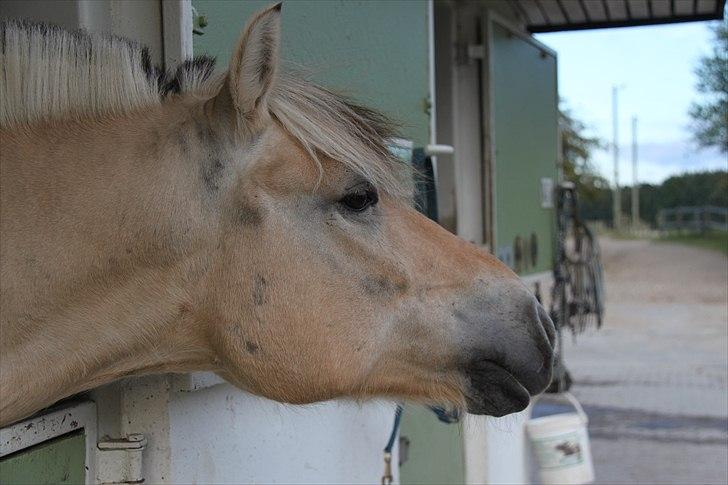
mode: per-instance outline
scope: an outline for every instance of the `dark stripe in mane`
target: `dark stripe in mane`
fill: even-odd
[[[214,73],[216,61],[215,57],[204,55],[199,55],[192,59],[182,62],[172,74],[166,72],[164,78],[159,80],[159,92],[162,96],[166,96],[170,94],[178,94],[182,92],[182,87],[184,83],[184,79],[197,79],[199,83],[204,83],[209,80]]]

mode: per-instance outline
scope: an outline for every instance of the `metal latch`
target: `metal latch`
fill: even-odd
[[[410,439],[406,436],[400,434],[399,441],[399,463],[398,463],[400,467],[408,461],[409,455]]]
[[[118,439],[108,439],[101,441],[97,444],[98,448],[96,466],[97,482],[103,484],[137,484],[145,482],[142,473],[142,452],[148,442],[143,434],[130,434],[126,438]]]

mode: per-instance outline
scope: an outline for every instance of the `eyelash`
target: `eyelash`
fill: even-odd
[[[377,191],[374,187],[371,186],[352,192],[346,195],[340,199],[339,203],[348,210],[355,212],[362,212],[371,207],[375,206],[379,200]]]

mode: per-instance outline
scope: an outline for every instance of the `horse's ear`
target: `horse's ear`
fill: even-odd
[[[233,103],[239,115],[249,118],[260,110],[265,109],[266,99],[276,81],[279,59],[281,2],[256,14],[247,24],[237,44],[229,65],[228,86]]]

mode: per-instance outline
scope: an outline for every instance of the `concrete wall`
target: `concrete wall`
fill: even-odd
[[[43,22],[51,22],[62,27],[69,29],[76,29],[81,25],[79,4],[78,0],[58,0],[54,2],[50,2],[47,0],[3,0],[0,4],[0,18],[22,18],[34,21]]]

